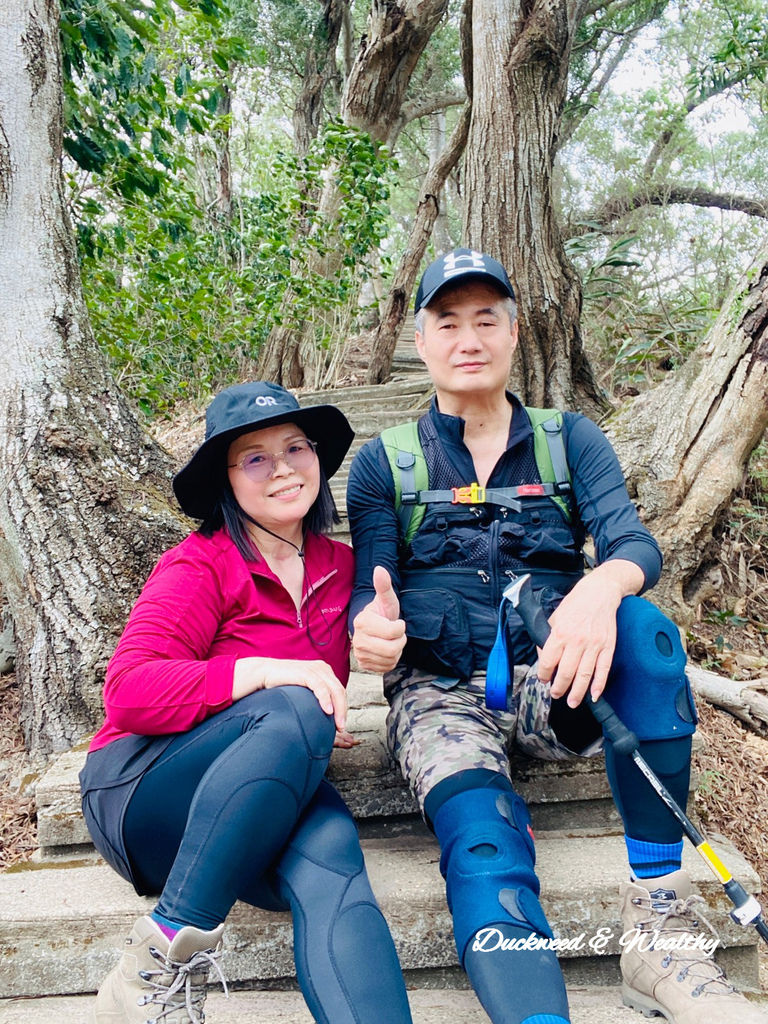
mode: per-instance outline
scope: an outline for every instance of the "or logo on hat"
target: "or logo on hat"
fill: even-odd
[[[444,276],[446,279],[467,272],[487,272],[487,268],[484,261],[483,254],[473,250],[468,253],[462,254],[451,252],[444,256]],[[457,266],[460,262],[468,265]]]
[[[261,406],[275,406],[278,404],[275,398],[267,396],[257,396],[254,401],[256,405]]]

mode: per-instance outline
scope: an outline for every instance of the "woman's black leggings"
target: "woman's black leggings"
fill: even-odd
[[[175,739],[145,773],[126,807],[122,835],[136,879],[146,891],[161,892],[156,911],[168,920],[209,930],[224,921],[236,899],[269,910],[293,911],[295,964],[301,989],[315,1020],[327,1024],[378,1024],[385,1005],[389,1024],[409,1024],[411,1018],[399,963],[388,928],[370,888],[354,822],[343,800],[323,777],[330,755],[335,732],[332,718],[323,712],[311,690],[296,685],[255,692]]]

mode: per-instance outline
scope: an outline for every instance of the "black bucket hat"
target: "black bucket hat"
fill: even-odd
[[[421,279],[416,295],[414,312],[417,313],[434,299],[443,288],[453,284],[459,279],[463,280],[473,277],[491,279],[505,295],[512,299],[516,297],[507,273],[501,263],[486,254],[466,248],[459,248],[438,257],[428,266]]]
[[[331,478],[341,465],[354,437],[354,432],[342,411],[331,404],[301,408],[296,398],[280,385],[259,381],[240,384],[226,389],[216,396],[206,410],[206,432],[204,441],[189,461],[173,478],[173,488],[182,510],[192,518],[205,519],[212,513],[221,494],[226,478],[226,454],[230,444],[240,435],[285,422],[293,422],[304,431],[309,439],[317,442],[317,455],[327,478]]]

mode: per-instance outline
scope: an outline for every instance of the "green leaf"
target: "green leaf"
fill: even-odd
[[[63,141],[63,147],[70,156],[84,171],[102,171],[107,161],[106,153],[88,136],[79,133],[74,137],[65,137]]]
[[[219,49],[213,49],[211,56],[215,63],[222,71],[227,72],[229,69],[229,63],[225,55]]]

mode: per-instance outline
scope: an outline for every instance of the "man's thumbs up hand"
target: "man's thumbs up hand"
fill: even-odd
[[[399,600],[393,588],[389,571],[383,567],[375,566],[373,574],[373,583],[376,595],[370,606],[380,615],[393,622],[399,619],[400,611]]]
[[[381,566],[375,566],[373,576],[375,598],[355,617],[352,645],[360,668],[364,671],[385,672],[394,668],[406,643],[405,622],[399,618],[400,610],[398,597],[394,590],[389,572]]]

